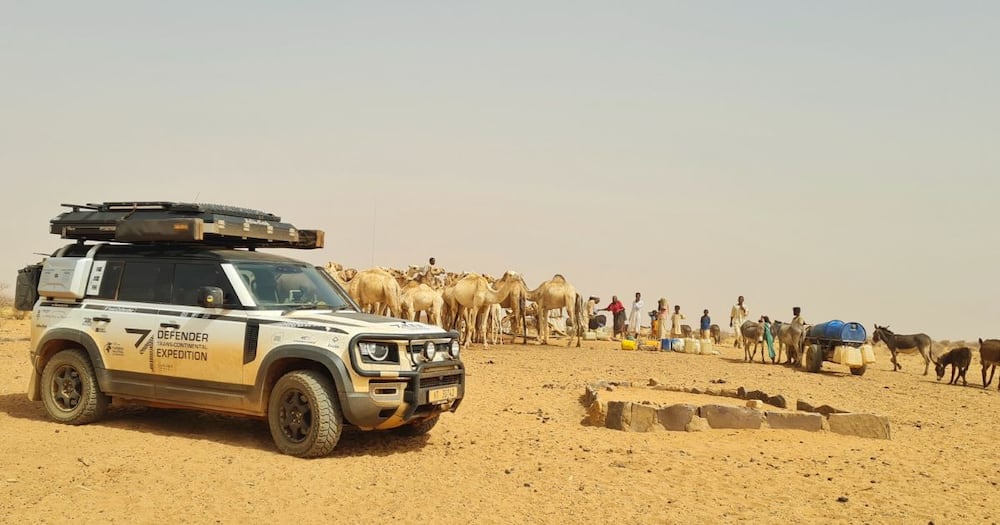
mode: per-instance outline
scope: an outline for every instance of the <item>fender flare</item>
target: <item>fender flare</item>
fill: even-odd
[[[258,369],[252,394],[256,403],[263,407],[265,386],[264,381],[271,368],[276,361],[289,358],[309,360],[320,364],[331,376],[334,381],[342,406],[347,402],[347,394],[354,392],[353,382],[345,364],[338,356],[328,349],[314,346],[298,344],[290,344],[276,347],[267,352]]]
[[[98,384],[102,391],[107,391],[109,387],[105,364],[100,350],[97,344],[89,334],[80,330],[68,328],[57,328],[49,331],[40,339],[33,353],[32,365],[36,373],[40,376],[48,360],[55,352],[50,353],[46,357],[38,353],[52,342],[65,341],[82,348],[88,355],[98,380]]]

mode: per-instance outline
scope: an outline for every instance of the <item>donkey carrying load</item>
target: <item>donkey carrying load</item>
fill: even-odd
[[[873,343],[877,344],[880,341],[884,342],[891,352],[894,371],[903,369],[901,365],[897,362],[897,353],[912,353],[915,351],[919,351],[925,362],[925,370],[923,375],[928,375],[929,371],[929,366],[932,360],[931,351],[931,338],[927,335],[923,333],[911,334],[906,335],[893,333],[888,326],[880,326],[875,323],[875,331],[872,338]]]

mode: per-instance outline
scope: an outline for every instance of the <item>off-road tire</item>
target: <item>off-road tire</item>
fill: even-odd
[[[412,423],[398,427],[394,431],[400,435],[410,437],[420,436],[426,434],[435,427],[440,417],[439,415],[434,415],[434,416]]]
[[[51,418],[61,423],[73,425],[82,425],[96,421],[104,416],[111,399],[101,392],[92,363],[83,349],[73,348],[60,351],[49,360],[43,369],[41,381],[41,397],[47,412]]]
[[[318,372],[310,370],[300,370],[287,373],[279,379],[272,390],[268,404],[267,420],[272,437],[277,447],[282,453],[303,458],[318,457],[328,455],[335,447],[339,440],[343,427],[343,418],[333,383],[329,378]]]
[[[810,345],[806,350],[805,363],[808,372],[817,373],[821,370],[823,361],[823,351],[821,347],[817,345]]]
[[[850,368],[850,370],[851,374],[857,376],[861,376],[865,373],[867,366],[867,364],[854,368]]]

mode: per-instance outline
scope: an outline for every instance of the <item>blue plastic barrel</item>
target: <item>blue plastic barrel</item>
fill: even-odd
[[[838,320],[834,320],[814,325],[809,329],[808,338],[813,339],[820,339],[830,341],[840,341],[848,343],[864,343],[867,337],[865,329],[862,324],[855,322],[845,322]]]
[[[663,338],[665,339],[661,339],[661,350],[664,351],[671,351],[673,350],[672,345],[672,340],[668,338]]]

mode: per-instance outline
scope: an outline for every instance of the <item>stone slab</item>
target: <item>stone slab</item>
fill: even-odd
[[[695,405],[687,404],[676,404],[661,408],[657,412],[658,424],[668,431],[682,431],[686,430],[693,417],[697,416],[699,408]]]
[[[891,439],[890,424],[887,417],[872,414],[856,413],[844,413],[840,414],[830,414],[828,417],[829,426],[831,431],[836,433],[874,439]]]
[[[736,407],[721,405],[704,405],[699,410],[699,415],[707,420],[710,427],[716,429],[759,429],[763,421],[763,414],[761,411],[744,407]]]
[[[824,419],[822,415],[817,413],[767,411],[765,417],[769,427],[773,429],[788,429],[810,431],[822,431]]]

